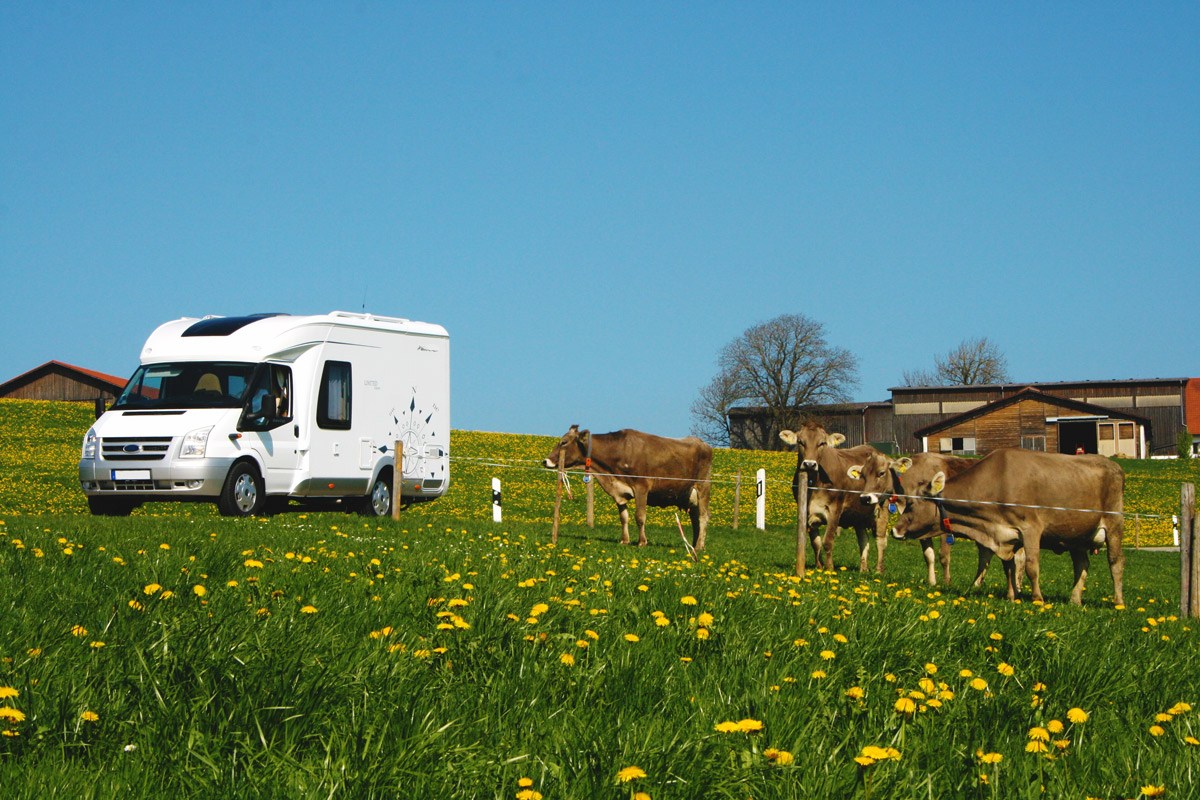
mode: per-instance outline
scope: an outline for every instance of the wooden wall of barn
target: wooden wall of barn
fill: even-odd
[[[51,372],[35,378],[22,385],[11,388],[4,396],[9,398],[66,401],[84,401],[91,402],[102,396],[107,399],[114,399],[114,393],[107,387],[103,388],[85,383],[76,378],[61,374]]]

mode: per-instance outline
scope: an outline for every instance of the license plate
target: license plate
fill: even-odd
[[[111,479],[115,481],[120,480],[150,480],[152,472],[148,469],[115,469],[111,471]]]

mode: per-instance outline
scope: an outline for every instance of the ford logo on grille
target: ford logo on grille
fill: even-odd
[[[125,452],[130,453],[134,453],[140,451],[140,445],[136,444],[125,444],[122,449]]]

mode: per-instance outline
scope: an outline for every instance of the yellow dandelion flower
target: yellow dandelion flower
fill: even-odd
[[[929,675],[933,675],[937,673],[938,669],[937,665],[932,663],[926,663],[924,666],[925,672]]]
[[[661,627],[668,627],[671,623],[669,618],[665,616],[660,616],[655,619],[656,626]]]
[[[19,692],[16,688],[8,686],[0,686],[0,699],[15,698],[19,696]]]
[[[71,634],[77,637],[84,637],[88,635],[88,630],[80,625],[74,625],[71,629]]]
[[[914,700],[908,697],[904,697],[897,700],[894,707],[897,712],[904,714],[911,714],[915,712],[916,708],[916,704]]]
[[[819,655],[823,660],[833,660],[836,658],[836,654],[830,650],[822,650]]]
[[[618,782],[623,783],[627,783],[637,779],[646,778],[647,774],[644,770],[637,766],[628,766],[623,768],[618,772],[616,777]]]
[[[689,595],[684,595],[680,600],[681,605],[694,606],[698,604],[697,599],[693,596]]]
[[[1045,742],[1050,740],[1050,734],[1046,728],[1038,726],[1030,729],[1028,733],[1028,739],[1039,741]]]
[[[1194,746],[1200,746],[1200,740],[1194,737],[1189,735],[1189,736],[1184,737],[1184,742],[1189,745]]]
[[[206,586],[199,584],[193,586],[193,592],[195,596],[202,598],[207,594]]]
[[[1180,702],[1171,707],[1168,711],[1173,717],[1193,710],[1191,704],[1184,702]]]
[[[714,728],[717,732],[728,733],[738,732],[739,729],[737,721],[724,721],[714,725]]]
[[[984,753],[980,752],[976,755],[982,763],[989,764],[995,764],[1000,763],[1003,759],[1003,754],[996,752],[992,752]]]
[[[856,763],[863,767],[867,767],[875,764],[876,760],[868,756],[860,755],[853,759]]]
[[[707,628],[702,627],[697,629],[696,634],[697,639],[706,640],[709,638],[710,633]]]
[[[818,669],[811,672],[811,678],[818,680],[823,679],[827,677],[827,673],[823,670]]]
[[[318,609],[312,605],[305,605],[300,609],[300,613],[307,614],[314,614],[318,613]]]
[[[1068,710],[1067,715],[1068,720],[1074,724],[1081,724],[1087,722],[1089,718],[1089,714],[1081,708],[1074,707]]]
[[[845,691],[844,695],[849,698],[855,700],[861,700],[865,695],[864,690],[858,686],[853,686]]]
[[[987,689],[988,685],[986,680],[977,677],[970,681],[970,687],[978,691],[983,691]]]
[[[89,710],[85,710],[80,716],[81,719],[86,722],[96,722],[99,720],[99,716],[96,712]]]
[[[651,800],[651,796],[649,793],[642,791],[638,791],[633,794],[632,800]]]
[[[1159,737],[1165,734],[1165,729],[1159,725],[1156,724],[1149,727],[1148,731],[1151,735],[1155,737]]]
[[[540,792],[530,788],[518,790],[515,796],[517,800],[542,800],[543,796]]]
[[[697,624],[701,627],[707,628],[712,626],[714,619],[713,615],[708,612],[702,612],[697,618]]]
[[[16,723],[24,721],[26,717],[24,713],[17,709],[6,706],[0,706],[0,719],[6,719],[10,722]]]
[[[1141,787],[1141,792],[1144,797],[1157,797],[1165,794],[1165,785],[1146,785]]]
[[[764,726],[763,722],[754,719],[746,718],[738,722],[738,729],[742,732],[751,733],[763,731]]]
[[[1064,729],[1064,725],[1060,720],[1054,719],[1048,722],[1045,727],[1052,734],[1056,735],[1061,733]]]
[[[990,639],[994,641],[1000,641],[1004,638],[1002,634],[997,632],[990,633]]]
[[[974,673],[969,669],[964,669],[959,671],[959,676],[963,678],[968,678],[973,677]]]
[[[560,657],[560,661],[563,665],[568,666],[574,666],[576,662],[574,656],[569,653],[563,653]]]
[[[1155,721],[1161,723],[1169,722],[1172,720],[1172,716],[1167,713],[1161,713],[1161,712],[1155,715]]]
[[[628,642],[635,643],[640,642],[640,638],[638,635],[631,633],[626,633],[623,638]]]
[[[1003,662],[997,665],[997,671],[1002,675],[1006,677],[1011,677],[1016,673],[1013,667],[1007,663]]]
[[[1035,753],[1047,753],[1049,748],[1046,743],[1038,740],[1030,740],[1025,747],[1026,752]]]

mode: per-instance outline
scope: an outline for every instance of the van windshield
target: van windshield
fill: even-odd
[[[257,364],[234,362],[178,362],[142,365],[134,374],[112,407],[116,410],[215,408],[241,408]]]

